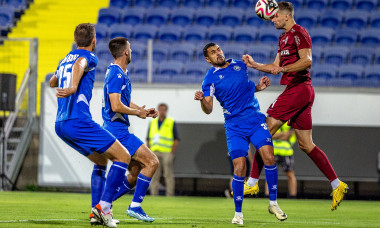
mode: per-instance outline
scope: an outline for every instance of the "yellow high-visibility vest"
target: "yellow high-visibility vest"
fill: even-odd
[[[279,140],[277,139],[273,140],[274,154],[274,155],[285,156],[289,156],[293,155],[294,152],[292,147],[296,141],[296,137],[294,132],[289,139],[289,141]],[[291,130],[291,127],[286,124],[285,124],[275,133],[282,132],[287,132]]]
[[[150,124],[149,137],[150,149],[153,151],[167,153],[171,152],[174,141],[173,129],[174,125],[174,119],[170,117],[166,117],[160,127],[159,129],[158,126],[158,119],[160,118],[153,119]]]

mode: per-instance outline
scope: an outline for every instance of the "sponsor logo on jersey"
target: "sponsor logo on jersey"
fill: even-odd
[[[237,65],[235,66],[234,67],[235,72],[236,71],[240,71],[241,69],[241,67]]]
[[[289,55],[289,50],[282,50],[281,52],[281,56],[284,55]]]

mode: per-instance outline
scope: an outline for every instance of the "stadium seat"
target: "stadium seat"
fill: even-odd
[[[110,62],[113,61],[113,58],[110,52],[108,47],[108,43],[106,42],[100,42],[96,45],[95,52],[96,54],[99,59],[102,59],[102,61],[106,61]]]
[[[258,30],[258,40],[263,43],[272,44],[277,44],[278,42],[279,37],[281,33],[282,32],[273,28],[269,28],[269,29]]]
[[[127,7],[130,6],[131,2],[131,0],[110,0],[110,6],[113,7],[119,8],[122,9]]]
[[[320,22],[321,26],[326,27],[332,28],[334,29],[340,27],[342,23],[344,16],[343,12],[331,10],[325,10],[320,16]]]
[[[253,9],[252,1],[248,0],[233,0],[232,3],[232,7],[246,9],[252,9],[253,12],[254,7]]]
[[[156,36],[157,31],[157,27],[153,25],[152,25],[142,24],[144,25],[137,26],[135,27],[134,32],[134,38],[138,40],[145,41],[149,39],[154,39]]]
[[[368,79],[366,78],[358,80],[355,80],[353,84],[354,86],[363,87],[380,87],[380,80],[378,78],[374,77],[372,78],[368,78]]]
[[[335,35],[335,44],[338,45],[346,46],[355,45],[356,41],[357,43],[358,35],[358,31],[357,29],[349,28],[345,28],[343,29],[337,29]]]
[[[350,50],[346,47],[338,46],[333,46],[325,48],[324,53],[325,64],[333,64],[338,65],[338,66],[346,63],[349,51]]]
[[[312,48],[312,58],[313,64],[320,64],[322,63],[323,53],[324,49],[323,48],[319,46],[316,46]]]
[[[322,27],[318,28],[314,28],[310,29],[310,35],[312,39],[312,44],[315,45],[326,45],[330,44],[333,38],[334,32],[334,30],[330,28],[327,28]]]
[[[153,6],[154,6],[154,0],[138,0],[134,2],[134,6],[142,7],[145,8],[149,8]]]
[[[364,70],[363,66],[357,65],[348,64],[346,65],[341,65],[338,70],[338,76],[341,78],[346,78],[357,79],[362,78],[362,77]]]
[[[364,71],[365,71],[364,73],[364,77],[370,79],[378,79],[380,82],[380,65],[370,65],[372,66],[367,66]]]
[[[197,9],[198,8],[202,7],[204,3],[204,0],[184,0],[183,5],[184,7]]]
[[[158,0],[158,6],[162,7],[166,7],[167,8],[172,9],[176,7],[178,7],[179,3],[180,5],[180,0]]]
[[[298,10],[296,9],[303,7],[303,0],[281,0],[277,2],[279,2],[284,1],[291,2],[294,8],[294,9]]]
[[[378,1],[376,0],[357,0],[355,6],[356,4],[356,8],[360,10],[364,10],[369,11],[376,10],[377,5]]]
[[[209,30],[209,39],[213,42],[225,42],[231,40],[232,28],[228,26],[212,26]]]
[[[297,12],[295,20],[296,20],[297,24],[301,25],[301,26],[306,28],[309,29],[313,27],[317,24],[319,15],[319,11],[315,10],[313,10],[305,9],[305,10]]]
[[[347,11],[345,14],[345,23],[348,28],[362,29],[362,28],[366,27],[368,19],[368,13],[364,13],[363,11],[359,10],[350,10],[352,11]]]
[[[143,61],[136,61],[133,66],[133,70],[134,74],[138,74],[147,75],[148,71],[148,62],[145,60],[141,60]],[[154,64],[154,61],[153,64],[153,73],[156,73],[157,71],[157,64]]]
[[[380,29],[376,28],[378,29],[370,29],[362,30],[360,36],[360,40],[362,44],[362,45],[367,46],[372,46],[374,47],[379,45],[380,43],[380,38],[379,33],[380,35]]]
[[[135,60],[139,60],[144,58],[146,50],[146,43],[134,42],[132,42],[131,45],[132,53],[132,57],[133,61]]]
[[[187,42],[185,43],[176,43],[173,48],[171,48],[169,59],[174,60],[185,62],[191,61],[193,58],[195,49],[195,45],[193,43],[189,43]]]
[[[375,64],[379,64],[380,66],[380,48],[377,48],[375,51],[374,65]]]
[[[21,10],[25,10],[27,5],[26,2],[26,0],[4,0],[3,3],[3,5],[11,6],[15,8],[14,9],[18,11]]]
[[[234,31],[234,40],[235,42],[244,43],[250,43],[255,41],[256,40],[257,32],[257,28],[253,26],[239,26],[241,27],[236,27]]]
[[[190,76],[190,75],[194,76],[203,77],[211,67],[211,65],[204,60],[200,60],[200,61],[189,62],[185,64],[184,71],[185,74]]]
[[[131,38],[132,36],[133,28],[131,25],[125,24],[115,24],[111,26],[110,25],[109,33],[110,39],[112,39],[116,37],[120,37]]]
[[[120,9],[111,7],[109,8],[104,8],[99,10],[98,23],[106,24],[108,26],[115,24],[119,22],[120,13]]]
[[[102,24],[96,24],[95,27],[96,33],[96,37],[97,41],[101,41],[106,39],[107,37],[108,31],[108,27],[106,25]]]
[[[225,58],[231,58],[239,60],[241,60],[243,55],[247,53],[246,46],[247,45],[232,43],[234,44],[225,44],[221,46],[222,49],[225,56]]]
[[[158,32],[158,39],[160,39],[162,41],[172,42],[176,42],[180,40],[183,29],[181,26],[177,25],[165,25],[160,28]]]
[[[184,36],[183,36],[185,41],[197,42],[202,41],[205,39],[206,39],[208,30],[207,28],[203,26],[199,26],[195,25],[196,26],[190,26],[186,27],[184,32]]]
[[[355,47],[351,49],[351,51],[350,60],[351,64],[358,64],[364,66],[372,63],[373,56],[374,52],[374,49],[369,47]]]
[[[261,19],[253,12],[251,13],[247,13],[246,16],[246,25],[252,26],[259,27],[269,24],[271,22],[267,22]]]
[[[372,13],[370,19],[370,26],[373,28],[380,28],[380,11],[376,11]]]
[[[102,82],[104,82],[106,71],[111,62],[109,61],[108,61],[103,60],[99,61],[96,68],[95,69],[95,81]]]
[[[164,24],[166,24],[169,18],[170,13],[170,9],[163,7],[158,7],[156,8],[151,8],[147,10],[146,16],[146,20],[147,24],[150,24],[158,26],[158,27]]]
[[[172,9],[172,13],[171,20],[173,24],[182,26],[184,27],[189,25],[192,23],[194,16],[194,9],[188,8],[177,8],[173,10]]]
[[[166,60],[168,59],[169,55],[170,46],[167,44],[162,42],[158,42],[153,45],[153,60],[157,62],[167,61]]]
[[[327,86],[327,79],[323,77],[313,77],[312,80],[312,85],[315,86],[319,87],[320,86]]]
[[[332,87],[352,87],[353,83],[353,79],[349,78],[332,78],[327,80],[327,86]]]
[[[174,60],[170,60],[160,64],[158,71],[160,75],[165,75],[173,77],[177,76],[181,74],[182,74],[183,68],[183,63],[179,61]]]
[[[133,83],[146,83],[147,81],[147,75],[145,74],[131,74],[130,77],[130,81]]]
[[[226,8],[221,11],[221,24],[233,27],[235,27],[241,24],[242,24],[243,18],[245,13],[243,9],[235,8]]]
[[[323,10],[327,8],[329,1],[330,0],[305,0],[305,4],[308,9],[321,10]]]
[[[336,77],[338,68],[336,65],[328,64],[313,64],[310,71],[312,76],[312,77],[319,78],[323,78],[327,79]]]
[[[209,7],[220,8],[218,9],[223,8],[224,8],[228,6],[228,0],[207,0],[206,2],[206,6]]]
[[[146,12],[145,8],[139,7],[132,7],[134,8],[129,8],[125,10],[122,12],[121,21],[126,24],[129,24],[133,26],[137,25],[142,23],[145,17]]]
[[[0,6],[0,30],[2,29],[7,30],[11,27],[13,26],[14,18],[14,8],[10,6]],[[8,33],[7,31],[5,35]],[[0,34],[0,35],[4,35],[2,34]]]
[[[198,25],[201,25],[209,27],[216,24],[218,20],[219,14],[219,9],[213,8],[200,8],[202,9],[198,9],[196,12],[195,20]]]
[[[345,11],[351,8],[352,8],[353,4],[353,0],[331,0],[331,8],[334,10],[338,10]]]
[[[270,58],[273,52],[278,50],[273,50],[273,47],[270,45],[258,44],[260,45],[256,45],[248,47],[248,54],[250,54],[255,61],[259,63],[267,64],[271,63],[270,60],[271,60]]]

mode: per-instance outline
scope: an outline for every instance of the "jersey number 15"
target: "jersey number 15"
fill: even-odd
[[[72,64],[67,64],[63,66],[60,66],[58,72],[58,76],[57,74],[59,81],[59,88],[67,88],[71,86],[72,74]]]

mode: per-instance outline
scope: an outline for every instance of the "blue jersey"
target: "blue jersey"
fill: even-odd
[[[225,68],[218,68],[212,67],[207,73],[202,84],[202,88],[205,97],[210,96],[215,96],[223,108],[224,116],[226,123],[238,122],[243,119],[250,118],[260,118],[265,115],[260,112],[259,104],[254,94],[255,92],[255,84],[247,78],[247,68],[244,62],[232,59],[228,59],[229,65]]]
[[[58,79],[58,88],[68,88],[72,86],[72,68],[77,59],[81,57],[85,58],[87,61],[87,66],[81,79],[78,86],[77,91],[73,94],[65,98],[58,98],[58,109],[57,113],[56,122],[67,120],[69,119],[86,118],[92,119],[91,114],[89,108],[89,103],[92,97],[92,91],[94,82],[95,74],[95,67],[97,66],[98,60],[95,54],[89,51],[82,49],[78,49],[70,52],[67,55],[60,63],[55,74]]]
[[[128,71],[124,72],[120,66],[116,64],[111,64],[107,69],[105,80],[104,89],[104,93],[102,113],[103,120],[106,122],[113,122],[115,121],[120,122],[128,126],[130,125],[129,120],[127,114],[116,113],[112,111],[112,109],[109,97],[109,93],[117,93],[121,94],[121,102],[126,106],[130,107],[131,95],[131,85]]]

